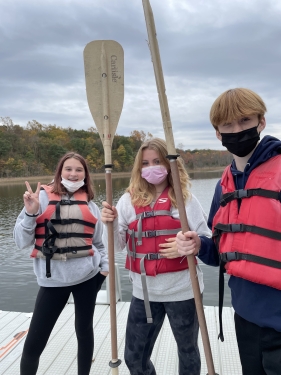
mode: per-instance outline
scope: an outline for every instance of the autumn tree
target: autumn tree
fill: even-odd
[[[62,128],[53,124],[42,124],[35,120],[29,121],[26,127],[22,127],[16,124],[8,117],[0,117],[0,177],[27,176],[31,176],[48,174],[52,175],[59,159],[63,154],[69,151],[79,152],[87,161],[91,172],[104,172],[104,155],[103,146],[97,129],[93,127],[87,130],[80,130],[70,127],[66,128]],[[153,137],[151,133],[140,130],[133,130],[129,136],[115,134],[112,145],[112,157],[113,171],[131,171],[137,153],[141,144],[145,141]],[[183,144],[178,144],[177,151],[183,159],[187,169],[218,167],[225,166],[231,162],[232,156],[228,151],[206,150],[183,150]]]

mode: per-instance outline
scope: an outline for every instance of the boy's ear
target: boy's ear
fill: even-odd
[[[219,131],[217,129],[216,132],[216,137],[221,141],[222,141],[222,137]]]
[[[260,121],[259,127],[260,133],[266,126],[266,121],[265,117],[262,117]]]

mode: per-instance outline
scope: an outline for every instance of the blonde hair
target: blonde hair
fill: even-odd
[[[155,194],[155,189],[154,185],[149,183],[141,176],[143,155],[143,151],[146,149],[153,150],[158,153],[160,163],[168,170],[168,184],[169,188],[168,195],[171,201],[173,207],[177,207],[174,189],[174,186],[171,174],[170,163],[166,157],[168,154],[166,142],[159,138],[154,138],[148,141],[147,141],[142,144],[136,156],[131,175],[130,183],[126,191],[131,194],[131,201],[134,206],[143,207],[151,204]],[[179,158],[176,160],[179,169],[180,183],[185,203],[191,194],[188,189],[190,186],[190,178],[184,167],[183,159]]]
[[[267,110],[265,104],[259,95],[249,89],[243,88],[236,88],[228,90],[223,93],[216,99],[211,108],[210,113],[210,120],[214,128],[217,130],[219,125],[223,123],[228,123],[234,120],[244,116],[258,115],[260,120],[262,118]]]

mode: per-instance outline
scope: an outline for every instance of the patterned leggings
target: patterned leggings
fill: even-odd
[[[201,361],[197,342],[199,327],[195,306],[194,299],[176,302],[150,302],[153,320],[152,324],[147,323],[143,300],[132,297],[131,304],[128,317],[126,333],[125,358],[126,363],[131,375],[157,375],[154,366],[150,359],[154,345],[162,326],[166,314],[167,314],[175,339],[177,343],[179,360],[179,375],[200,375]]]

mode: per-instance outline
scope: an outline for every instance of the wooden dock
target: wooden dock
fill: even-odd
[[[38,375],[77,375],[77,362],[76,358],[77,344],[74,326],[74,304],[68,303],[53,330],[47,345],[41,357],[39,366]],[[242,375],[235,333],[233,315],[233,309],[228,307],[223,309],[223,319],[225,340],[222,344],[218,339],[218,307],[204,306],[216,373],[220,375]],[[32,314],[18,312],[0,311],[0,375],[19,375],[19,364],[23,346]],[[111,370],[108,364],[111,358],[110,329],[110,310],[108,305],[97,305],[94,318],[95,345],[93,362],[90,374],[101,375],[111,374]],[[178,365],[176,344],[167,319],[166,318],[164,324],[154,348],[152,359],[158,375],[178,375]],[[117,309],[118,348],[119,358],[123,361],[119,367],[119,375],[130,375],[123,359],[126,323],[130,302],[117,302]],[[201,374],[206,375],[207,371],[202,342],[199,334],[199,346],[201,354]]]

